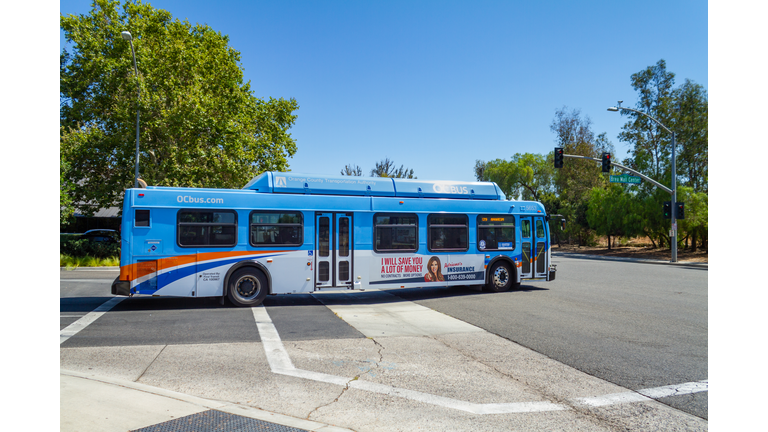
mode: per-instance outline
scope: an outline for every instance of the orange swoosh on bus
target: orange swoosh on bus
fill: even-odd
[[[183,255],[140,262],[120,267],[120,280],[127,281],[133,280],[152,273],[181,265],[185,265],[199,262],[226,258],[256,256],[275,253],[288,252],[287,250],[276,250],[272,251],[237,251],[211,252]]]

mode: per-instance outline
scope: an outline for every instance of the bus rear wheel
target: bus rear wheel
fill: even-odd
[[[228,290],[228,297],[231,302],[237,306],[244,306],[251,307],[260,305],[267,295],[269,290],[267,278],[261,271],[248,268],[236,270],[229,279]]]
[[[507,291],[516,286],[514,279],[514,272],[511,265],[505,261],[500,261],[493,265],[489,274],[489,281],[486,287],[488,291],[495,292],[502,292]]]

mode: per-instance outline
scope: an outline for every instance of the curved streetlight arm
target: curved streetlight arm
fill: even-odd
[[[648,117],[668,132],[674,136],[674,132],[669,129],[663,124],[659,121],[653,117],[641,111],[630,108],[628,108],[619,106],[617,107],[609,107],[608,110],[611,111],[625,110],[634,112],[641,115]]]

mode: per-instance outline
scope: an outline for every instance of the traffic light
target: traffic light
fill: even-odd
[[[610,172],[611,163],[610,159],[611,157],[610,153],[604,153],[606,152],[602,153],[602,173],[606,173]]]
[[[562,168],[563,166],[563,158],[564,160],[563,151],[564,149],[561,147],[556,147],[554,151],[554,167],[557,168]]]
[[[671,219],[671,201],[665,201],[663,204],[663,210],[664,218],[667,219]]]
[[[682,202],[676,202],[676,219],[684,219],[684,203]]]

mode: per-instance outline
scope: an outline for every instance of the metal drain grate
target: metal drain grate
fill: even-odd
[[[210,410],[172,420],[155,425],[135,430],[130,432],[266,432],[307,432],[306,430],[294,428],[250,418],[236,415],[214,410]]]

